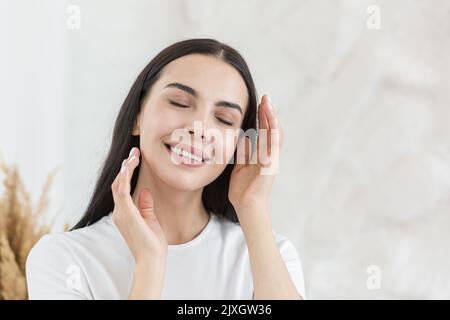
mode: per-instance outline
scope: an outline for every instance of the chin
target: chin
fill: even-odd
[[[199,180],[199,178],[191,175],[189,174],[185,174],[175,175],[175,172],[171,172],[173,173],[171,174],[167,177],[163,181],[171,187],[175,189],[187,191],[192,191],[197,190],[203,188],[206,184]]]
[[[150,165],[150,170],[155,173],[159,180],[172,188],[180,190],[188,191],[192,191],[200,189],[210,183],[210,179],[204,176],[205,172],[194,171],[194,172],[187,170],[183,168],[179,168],[173,164],[166,164],[162,165],[161,163],[155,166]]]

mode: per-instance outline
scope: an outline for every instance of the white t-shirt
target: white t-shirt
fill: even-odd
[[[52,233],[41,238],[31,251],[27,259],[26,269],[29,299],[127,299],[132,286],[134,270],[134,259],[126,243],[112,219],[111,213],[92,225],[69,232]],[[239,225],[211,214],[209,221],[202,231],[191,241],[177,245],[169,245],[167,259],[162,299],[253,299],[253,284],[248,250],[243,232]],[[293,281],[301,296],[305,297],[304,277],[301,262],[297,252],[291,241],[273,231],[281,254]]]

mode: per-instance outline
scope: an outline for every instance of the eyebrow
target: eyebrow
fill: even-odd
[[[190,87],[180,83],[176,82],[172,83],[168,83],[164,88],[176,88],[184,91],[191,95],[195,98],[198,98],[199,94],[196,90]],[[220,107],[227,107],[235,109],[239,111],[241,115],[243,114],[242,109],[238,104],[227,101],[222,100],[215,103],[215,106]]]

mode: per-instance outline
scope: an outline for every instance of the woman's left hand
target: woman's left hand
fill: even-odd
[[[258,109],[258,116],[259,124],[257,142],[257,148],[250,157],[250,151],[251,147],[250,140],[247,136],[241,137],[238,143],[238,149],[236,162],[230,178],[229,195],[229,200],[233,205],[240,221],[243,214],[251,209],[259,208],[263,209],[267,208],[267,204],[272,185],[278,169],[279,161],[279,155],[283,140],[283,132],[277,119],[269,97],[264,94]],[[246,150],[244,155],[238,150]]]

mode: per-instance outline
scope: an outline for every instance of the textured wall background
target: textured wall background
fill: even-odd
[[[274,189],[271,205],[274,228],[294,241],[303,260],[308,298],[450,298],[450,43],[450,2],[443,0],[421,1],[402,0],[380,1],[351,0],[223,1],[192,0],[188,1],[80,1],[1,1],[0,19],[2,36],[0,86],[0,153],[4,161],[18,164],[28,187],[35,198],[49,171],[61,167],[53,188],[49,216],[58,216],[57,224],[76,221],[85,209],[100,164],[107,149],[117,111],[139,71],[161,49],[175,41],[192,37],[213,37],[235,46],[246,58],[253,72],[260,95],[270,93],[286,132],[281,169]],[[380,10],[380,29],[370,29],[376,16],[371,5]],[[71,18],[80,9],[80,28],[73,28]]]

